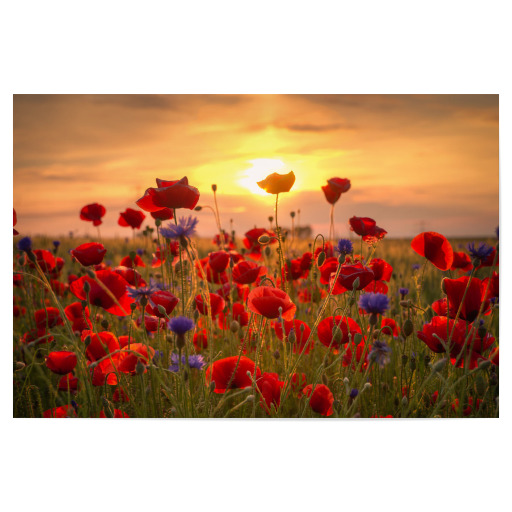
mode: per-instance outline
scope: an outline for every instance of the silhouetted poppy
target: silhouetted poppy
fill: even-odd
[[[282,387],[284,386],[284,382],[280,381],[277,373],[270,373],[264,372],[256,381],[256,386],[260,396],[260,404],[267,414],[271,414],[271,406],[274,405],[276,409],[279,407]]]
[[[460,314],[460,318],[471,322],[475,321],[483,301],[484,302],[482,312],[485,313],[489,306],[489,300],[484,300],[485,288],[480,279],[473,277],[469,285]],[[448,316],[455,318],[465,292],[469,280],[469,276],[463,276],[457,279],[450,279],[446,278],[442,281],[446,293],[449,306]]]
[[[351,185],[350,180],[345,178],[332,178],[327,181],[327,185],[321,187],[325,195],[326,199],[329,203],[334,205],[339,199],[342,193],[346,192],[350,189]]]
[[[73,302],[64,308],[66,316],[72,325],[72,330],[75,332],[81,332],[87,329],[91,330],[93,326],[90,320],[90,316],[89,309],[87,306],[84,308],[81,302]]]
[[[343,345],[349,342],[349,333],[353,342],[355,334],[361,334],[362,332],[360,326],[351,318],[338,315],[334,317],[328,317],[324,319],[318,324],[317,333],[319,341],[325,346],[338,351]]]
[[[310,335],[311,331],[310,327],[304,321],[297,319],[290,321],[284,321],[284,329],[287,342],[293,342],[293,353],[302,352]],[[279,340],[283,340],[283,330],[281,322],[277,321],[273,325],[276,334]],[[304,352],[306,355],[312,349],[314,342],[311,338]],[[290,337],[292,330],[294,336]]]
[[[333,408],[334,398],[332,393],[328,387],[323,384],[317,384],[313,390],[313,385],[310,384],[303,389],[303,394],[311,398],[309,400],[309,405],[313,411],[325,416],[331,416],[333,413]]]
[[[211,252],[208,257],[208,263],[214,271],[219,273],[224,271],[228,267],[230,260],[230,255],[225,251],[217,251],[215,252]]]
[[[453,250],[447,239],[441,234],[434,232],[423,232],[416,236],[411,242],[411,246],[414,251],[420,255],[425,257],[439,269],[444,271],[449,269],[452,265],[453,261]]]
[[[340,272],[334,286],[332,293],[333,295],[337,295],[353,289],[356,279],[359,279],[359,284],[356,288],[356,290],[361,290],[367,287],[374,279],[374,274],[372,270],[364,265],[360,262],[351,265],[345,264],[341,267]],[[335,278],[331,275],[331,279]]]
[[[60,406],[55,408],[49,409],[43,412],[43,418],[61,418],[76,417],[76,413],[75,408],[71,405]]]
[[[85,206],[81,209],[80,214],[80,219],[86,221],[92,221],[94,226],[98,226],[102,224],[101,218],[105,215],[106,211],[105,207],[97,203],[93,203]]]
[[[252,384],[251,378],[247,375],[247,372],[254,376],[255,368],[255,363],[250,359],[242,355],[238,362],[238,356],[233,356],[222,359],[216,361],[207,368],[205,376],[207,385],[214,381],[215,385],[214,393],[224,393],[229,389],[250,387]],[[256,379],[261,376],[260,368],[256,368]],[[229,388],[227,387],[232,377],[232,380]]]
[[[77,363],[77,357],[75,353],[71,351],[56,351],[54,352],[50,352],[46,358],[45,363],[48,369],[49,369],[54,373],[61,375],[69,374],[75,367]]]
[[[292,187],[295,181],[295,176],[292,170],[288,174],[282,175],[277,173],[273,173],[269,175],[263,180],[257,183],[259,187],[263,189],[268,193],[273,194],[277,194],[289,191]]]
[[[54,307],[48,307],[45,309],[39,309],[34,312],[35,321],[37,329],[45,329],[54,327],[58,325],[63,325],[63,320],[60,315],[59,309]]]
[[[15,210],[13,207],[13,236],[19,235],[19,233],[14,227],[17,223],[17,215]]]
[[[96,361],[102,358],[108,354],[120,349],[119,343],[116,337],[113,333],[106,331],[100,332],[96,334],[89,330],[84,330],[81,334],[82,342],[85,342],[86,338],[90,336],[90,341],[85,351],[86,356],[89,361]]]
[[[134,257],[129,256],[125,256],[121,261],[119,266],[124,267],[131,268],[140,267],[144,267],[146,266],[143,260],[138,255],[134,255]]]
[[[469,255],[463,252],[457,252],[453,251],[453,261],[450,270],[460,270],[466,272],[472,270],[473,266]]]
[[[129,208],[124,211],[126,212],[121,212],[118,222],[119,225],[125,227],[130,227],[133,229],[139,229],[142,223],[145,218],[145,214],[143,212]]]
[[[287,293],[279,289],[267,286],[255,287],[249,294],[248,299],[248,309],[254,313],[261,315],[269,319],[275,319],[279,318],[279,308],[282,308],[282,315],[283,320],[292,320],[295,314],[296,306],[291,300]]]
[[[176,209],[181,208],[194,209],[199,199],[200,195],[198,189],[188,184],[188,177],[183,177],[182,179],[173,181],[162,180],[157,178],[157,188],[148,188],[145,192],[144,196],[135,202],[142,209],[149,212],[157,211],[165,208]]]
[[[102,243],[90,242],[92,243],[88,243],[82,244],[70,251],[71,255],[77,260],[84,266],[97,265],[101,263],[106,253],[106,250]]]
[[[127,292],[128,282],[116,272],[108,270],[96,271],[96,276],[110,292],[110,294],[105,291],[96,281],[88,276],[84,276],[73,282],[70,286],[70,291],[78,298],[85,301],[87,297],[84,287],[86,281],[90,285],[89,300],[92,305],[99,306],[115,316],[126,316],[130,314],[130,304],[134,301],[129,296]],[[117,302],[109,295],[111,294],[116,298]]]
[[[232,277],[235,282],[239,284],[250,284],[255,282],[260,276],[265,275],[267,271],[266,267],[257,265],[257,263],[249,261],[241,261],[235,265],[232,270]]]
[[[161,290],[150,294],[149,301],[146,307],[146,312],[151,315],[161,318],[165,318],[164,314],[160,313],[158,306],[164,307],[166,315],[170,315],[175,308],[179,301],[179,299],[170,292],[166,290]]]
[[[225,302],[223,298],[219,295],[214,293],[209,293],[209,297],[211,310],[211,316],[214,317],[218,315],[225,307]],[[195,298],[195,301],[197,309],[201,314],[206,315],[208,314],[208,308],[206,303],[205,303],[202,295],[198,294]]]
[[[163,220],[172,220],[173,218],[173,210],[169,208],[163,208],[163,209],[155,211],[150,212],[151,217],[153,217],[156,221],[156,219]]]

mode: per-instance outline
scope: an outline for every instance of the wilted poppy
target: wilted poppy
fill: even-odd
[[[257,263],[249,261],[241,261],[235,265],[232,270],[232,276],[234,281],[239,284],[250,284],[255,282],[260,276],[265,275],[267,271],[266,267],[257,265]]]
[[[105,290],[93,279],[88,276],[84,276],[73,282],[70,286],[70,291],[78,298],[86,301],[87,295],[84,289],[85,281],[90,284],[89,300],[92,305],[99,306],[115,316],[126,316],[130,314],[130,305],[133,301],[127,293],[128,282],[117,273],[109,270],[96,271],[96,278],[108,289],[109,293]]]
[[[223,310],[225,306],[225,302],[223,298],[219,295],[214,293],[209,293],[209,297],[211,312],[211,316],[214,317],[218,315]],[[195,297],[195,301],[197,309],[201,314],[206,315],[208,314],[208,307],[204,300],[203,295],[199,294]]]
[[[274,405],[276,409],[279,407],[282,387],[284,386],[284,382],[280,381],[277,373],[270,373],[264,372],[256,381],[257,390],[260,394],[260,404],[267,414],[271,414],[271,406]]]
[[[198,189],[188,184],[188,177],[183,177],[182,179],[173,181],[163,180],[157,178],[157,188],[148,188],[145,192],[144,196],[135,202],[142,209],[149,212],[157,211],[165,208],[176,209],[181,208],[194,209],[199,199],[200,195]]]
[[[273,173],[269,175],[263,180],[257,183],[259,187],[263,189],[268,193],[273,194],[277,194],[289,191],[292,187],[295,181],[295,176],[292,170],[288,174],[282,175],[277,173]]]
[[[287,341],[292,343],[294,353],[302,352],[310,335],[311,331],[310,327],[304,321],[297,319],[290,321],[284,321],[284,329]],[[283,341],[283,332],[282,323],[278,321],[274,323],[274,329],[278,338]],[[310,340],[307,347],[303,353],[308,354],[314,343],[312,338]],[[292,336],[289,335],[293,332]]]
[[[46,358],[45,364],[52,372],[60,375],[64,375],[70,373],[75,367],[77,363],[77,357],[75,353],[71,351],[56,351],[54,352],[50,352]]]
[[[321,187],[325,195],[326,199],[330,204],[334,205],[339,199],[342,193],[346,192],[350,189],[351,185],[350,180],[345,178],[332,178],[327,181],[327,185]]]
[[[317,384],[313,390],[313,385],[310,384],[303,389],[303,394],[311,398],[309,400],[309,405],[313,411],[325,416],[331,416],[333,413],[333,408],[334,398],[332,393],[326,385],[322,384]]]
[[[364,265],[360,262],[351,265],[347,264],[342,265],[337,279],[334,285],[332,292],[333,295],[337,295],[353,289],[354,284],[358,278],[359,282],[358,286],[356,286],[356,290],[361,290],[367,287],[374,279],[374,274],[372,270]],[[331,275],[331,279],[335,278]]]
[[[164,314],[160,313],[158,306],[162,306],[164,308],[167,315],[170,315],[175,308],[179,301],[179,299],[170,292],[166,290],[159,290],[159,291],[152,293],[149,298],[149,301],[146,307],[146,312],[151,315],[161,318],[165,318]]]
[[[64,308],[66,316],[72,325],[72,330],[75,332],[81,332],[87,329],[92,330],[92,324],[90,320],[89,308],[87,306],[84,308],[81,302],[73,302]]]
[[[142,223],[145,218],[145,214],[143,212],[129,208],[124,211],[126,212],[121,212],[118,222],[119,225],[125,227],[130,227],[133,229],[139,229]]]
[[[106,250],[102,243],[90,242],[92,243],[88,243],[82,244],[70,251],[71,254],[81,265],[86,266],[97,265],[101,263],[106,253]]]
[[[207,368],[205,376],[207,385],[214,381],[215,385],[214,393],[224,393],[229,389],[250,387],[252,384],[251,378],[247,375],[247,372],[254,376],[255,368],[255,363],[250,359],[242,355],[238,362],[238,356],[232,356],[216,361]],[[260,368],[256,368],[256,379],[261,376]]]
[[[317,333],[319,341],[325,346],[338,351],[343,345],[349,342],[349,334],[353,342],[355,334],[361,334],[362,332],[360,326],[351,318],[338,315],[334,317],[328,317],[324,319],[318,324]]]
[[[54,327],[58,325],[63,325],[63,320],[60,315],[59,309],[54,307],[48,307],[45,309],[39,309],[34,312],[35,321],[37,329],[45,329]]]
[[[279,289],[267,286],[255,287],[249,294],[248,299],[248,309],[254,313],[261,315],[269,319],[275,319],[279,318],[279,308],[283,309],[281,315],[284,320],[292,320],[295,314],[296,306],[291,300],[287,293]]]
[[[105,207],[97,203],[93,203],[85,206],[81,209],[80,214],[80,219],[86,221],[92,221],[94,226],[98,226],[102,224],[101,218],[105,215],[106,211]]]
[[[411,246],[414,251],[420,255],[425,257],[439,269],[443,271],[449,270],[453,262],[453,250],[450,243],[448,241],[443,235],[435,232],[423,232],[416,236],[411,242]]]
[[[482,312],[485,313],[489,306],[489,300],[485,300],[485,288],[484,284],[480,279],[473,277],[469,285],[460,314],[460,318],[472,322],[476,319],[482,305]],[[463,276],[457,279],[450,279],[446,278],[442,281],[446,293],[449,306],[448,316],[455,318],[463,297],[470,278],[467,276]]]

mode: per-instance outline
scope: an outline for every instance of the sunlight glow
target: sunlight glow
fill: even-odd
[[[268,175],[274,172],[282,173],[289,172],[289,169],[285,169],[285,163],[278,159],[268,159],[261,158],[248,161],[252,164],[251,168],[241,171],[237,174],[242,177],[236,181],[241,186],[251,191],[252,193],[264,196],[268,196],[270,195],[257,185],[257,182],[263,180]]]

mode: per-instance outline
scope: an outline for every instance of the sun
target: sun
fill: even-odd
[[[251,168],[239,172],[241,178],[236,182],[241,186],[251,191],[252,193],[264,196],[268,196],[270,195],[257,185],[257,182],[263,180],[265,177],[274,172],[283,173],[285,172],[285,163],[278,159],[268,159],[260,158],[247,161],[252,164]]]

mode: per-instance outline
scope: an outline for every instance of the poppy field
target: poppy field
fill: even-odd
[[[159,180],[121,213],[108,211],[100,204],[77,205],[77,223],[88,222],[98,234],[91,239],[30,237],[16,230],[17,218],[14,210],[13,385],[13,417],[78,418],[448,418],[499,417],[499,263],[498,229],[485,240],[448,240],[441,232],[420,232],[411,240],[395,240],[377,220],[336,211],[350,229],[350,238],[336,238],[335,208],[342,209],[343,196],[351,191],[351,181],[346,178],[331,178],[318,191],[330,206],[329,233],[314,233],[311,239],[300,238],[294,227],[295,212],[280,211],[279,197],[292,189],[296,178],[292,171],[287,174],[271,174],[257,185],[275,198],[275,207],[260,219],[258,226],[244,233],[223,230],[216,185],[212,185],[217,232],[210,240],[196,237],[197,211],[202,211],[199,190],[186,179]],[[101,225],[106,215],[118,215],[118,224],[126,229],[127,239],[101,239]]]

